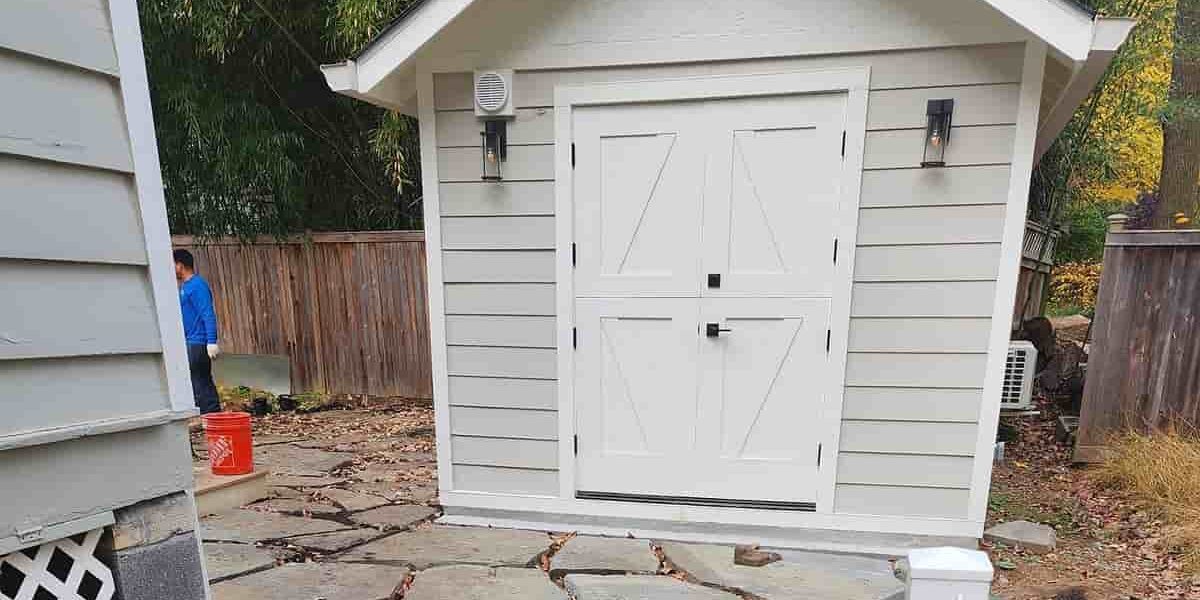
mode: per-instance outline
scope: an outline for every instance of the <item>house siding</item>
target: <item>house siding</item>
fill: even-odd
[[[108,1],[100,0],[10,0],[0,4],[0,88],[4,89],[5,109],[0,115],[0,194],[5,206],[0,228],[0,412],[0,489],[21,489],[22,493],[0,493],[0,555],[14,548],[14,531],[63,523],[191,487],[186,427],[173,410],[164,360],[160,316],[152,285],[142,211],[136,186],[133,151]],[[66,481],[75,493],[62,493]],[[163,423],[138,428],[135,423]]]
[[[454,491],[558,495],[550,443],[557,438],[554,360],[554,168],[553,91],[555,86],[707,74],[757,73],[871,66],[871,84],[834,511],[838,513],[967,519],[988,342],[991,328],[1024,51],[1020,44],[690,65],[517,72],[513,88],[518,116],[508,127],[509,145],[503,186],[478,182],[478,124],[472,111],[470,73],[434,74],[448,363]],[[925,99],[939,97],[959,98],[948,169],[920,170]],[[481,454],[495,459],[481,464]]]

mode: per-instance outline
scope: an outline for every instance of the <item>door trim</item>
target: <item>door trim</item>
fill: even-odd
[[[850,306],[866,128],[870,67],[847,69],[730,76],[714,76],[555,87],[555,155],[556,289],[559,440],[573,440],[576,436],[574,398],[575,360],[573,338],[575,324],[572,249],[574,239],[572,139],[573,111],[574,107],[647,102],[736,98],[760,96],[834,92],[846,92],[846,140],[837,233],[839,252],[833,278],[831,312],[830,367],[833,373],[823,414],[824,435],[821,441],[825,456],[817,472],[816,513],[833,512],[849,325]],[[573,444],[559,443],[559,481],[561,498],[576,497],[576,461]]]

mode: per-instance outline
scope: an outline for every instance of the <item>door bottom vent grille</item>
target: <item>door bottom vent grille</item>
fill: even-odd
[[[664,504],[698,506],[788,511],[809,512],[816,512],[816,502],[792,502],[691,497],[629,494],[585,491],[576,491],[576,499],[589,500],[631,502],[651,504]]]

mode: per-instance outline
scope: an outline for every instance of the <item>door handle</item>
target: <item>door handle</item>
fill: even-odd
[[[709,338],[718,338],[722,332],[730,332],[733,330],[728,328],[723,328],[717,323],[706,323],[705,328],[705,335]]]

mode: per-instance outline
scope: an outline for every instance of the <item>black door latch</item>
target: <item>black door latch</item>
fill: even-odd
[[[707,274],[707,288],[719,289],[721,286],[721,274]]]
[[[717,338],[723,332],[731,332],[732,330],[728,328],[723,328],[717,323],[706,323],[705,329],[706,337],[713,338]]]

